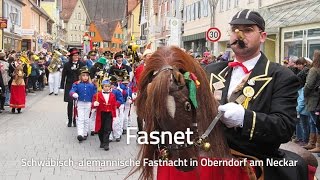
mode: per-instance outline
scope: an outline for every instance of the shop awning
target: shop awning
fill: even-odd
[[[263,8],[259,10],[260,14],[263,16],[266,21],[266,31],[269,33],[276,33],[278,32],[278,28],[283,27],[293,26],[313,23],[318,22],[320,22],[320,0],[305,0],[303,1],[296,1],[295,3],[291,3],[269,7]]]

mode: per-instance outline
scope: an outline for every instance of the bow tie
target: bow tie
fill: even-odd
[[[229,61],[228,66],[233,68],[234,67],[240,66],[243,70],[245,73],[246,74],[250,73],[252,70],[248,71],[248,69],[240,62],[230,62]]]
[[[111,92],[103,92],[103,94],[109,94]]]

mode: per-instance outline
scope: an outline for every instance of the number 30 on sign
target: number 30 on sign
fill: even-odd
[[[206,31],[206,36],[207,40],[211,41],[212,42],[216,42],[220,39],[221,35],[221,33],[219,29],[217,28],[213,28],[215,27],[208,29],[207,33]]]

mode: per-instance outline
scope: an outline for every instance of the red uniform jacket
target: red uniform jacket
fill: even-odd
[[[139,65],[136,69],[134,73],[135,81],[136,81],[135,88],[134,86],[132,91],[135,92],[137,92],[137,88],[139,83],[140,83],[140,77],[144,69],[144,64],[140,64],[142,65]]]
[[[101,112],[111,112],[113,118],[116,117],[116,110],[120,105],[116,100],[116,98],[114,94],[112,93],[109,94],[109,98],[108,103],[106,103],[104,98],[102,92],[98,92],[98,93],[94,95],[93,100],[93,102],[96,101],[100,102],[98,107],[93,107],[97,109],[95,127],[95,131],[97,132],[100,130],[101,126]]]

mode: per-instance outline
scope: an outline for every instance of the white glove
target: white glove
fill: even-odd
[[[137,93],[132,93],[132,98],[134,101],[137,97]]]
[[[224,105],[220,105],[218,108],[219,111],[223,111],[224,113],[223,117],[221,120],[228,128],[237,127],[243,127],[243,123],[244,119],[245,110],[242,105],[231,102]]]
[[[72,93],[72,97],[76,99],[80,96],[76,93],[74,93],[73,95]]]
[[[94,103],[93,103],[95,107],[99,106],[99,102],[98,101],[94,101]]]
[[[128,98],[128,103],[131,104],[132,104],[132,102],[131,98]]]
[[[62,66],[60,65],[56,66],[59,68]]]

